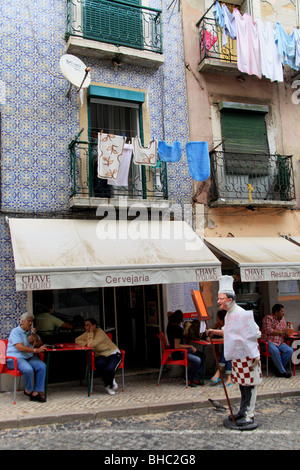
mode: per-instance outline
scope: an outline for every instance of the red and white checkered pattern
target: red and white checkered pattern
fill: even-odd
[[[245,358],[232,360],[232,378],[234,382],[240,385],[257,385],[262,382],[262,378],[261,368],[260,361],[257,367],[253,368],[253,360],[248,357]]]

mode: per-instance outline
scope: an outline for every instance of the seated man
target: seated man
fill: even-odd
[[[36,319],[37,328],[39,332],[43,335],[49,335],[53,333],[55,329],[63,328],[72,330],[73,326],[56,317],[53,315],[54,311],[54,307],[53,305],[47,310],[49,311],[42,312],[37,314]]]
[[[290,378],[291,374],[286,372],[285,367],[289,361],[293,353],[293,349],[284,342],[288,330],[286,322],[284,318],[284,306],[280,304],[275,304],[272,308],[272,314],[268,315],[263,319],[263,323],[261,340],[268,342],[268,350],[270,354],[276,370],[276,376],[281,377]],[[265,346],[262,342],[261,346],[264,351]]]
[[[169,318],[167,329],[167,334],[170,346],[173,349],[187,349],[188,369],[188,382],[190,387],[194,387],[200,384],[200,378],[202,367],[201,361],[200,357],[196,355],[197,351],[193,345],[188,344],[184,344],[183,339],[183,330],[180,325],[183,320],[183,314],[181,310],[176,310]],[[172,359],[177,360],[183,359],[184,352],[180,351],[178,352],[172,353]]]
[[[91,347],[95,355],[95,364],[96,370],[103,379],[104,383],[105,389],[110,395],[114,395],[118,386],[115,380],[115,373],[122,361],[122,356],[120,351],[101,328],[97,328],[97,323],[94,318],[85,319],[85,333],[75,339],[75,343],[84,346]]]
[[[46,401],[41,395],[44,391],[46,372],[46,364],[34,355],[36,353],[41,353],[46,348],[34,330],[32,332],[33,315],[29,313],[24,313],[21,317],[20,325],[12,330],[9,337],[6,356],[12,356],[17,358],[17,365],[18,369],[22,374],[25,389],[24,394],[30,397],[30,401],[44,402]],[[14,364],[13,359],[7,359],[7,369],[14,369]]]

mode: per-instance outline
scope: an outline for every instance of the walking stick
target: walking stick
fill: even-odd
[[[213,352],[216,362],[220,376],[223,387],[230,412],[231,417],[233,422],[235,422],[235,421],[231,406],[227,391],[226,387],[224,383],[223,377],[219,363],[215,348],[213,341],[209,332],[209,337]],[[207,327],[207,323],[206,321],[206,325]]]

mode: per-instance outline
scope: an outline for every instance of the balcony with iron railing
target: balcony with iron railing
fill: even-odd
[[[153,67],[163,64],[162,33],[162,11],[151,7],[131,5],[120,0],[67,0],[67,30],[66,35],[67,45],[66,49],[68,53],[72,53],[125,62]]]
[[[217,70],[221,69],[224,71],[237,71],[237,60],[236,41],[227,36],[227,44],[223,46],[223,29],[218,26],[213,13],[214,2],[197,23],[200,51],[200,56],[199,71],[203,72],[207,70]]]
[[[145,204],[157,201],[159,202],[168,200],[168,194],[167,171],[166,163],[159,160],[155,167],[134,164],[132,159],[129,171],[128,180],[128,185],[124,186],[117,186],[109,184],[108,180],[98,178],[97,173],[98,151],[98,142],[96,138],[91,142],[79,140],[79,135],[69,144],[70,156],[71,192],[72,205],[84,207],[96,207],[102,204],[113,203],[125,197],[130,201],[136,202],[141,201]]]
[[[212,205],[224,205],[233,204],[276,206],[291,206],[295,204],[295,188],[292,156],[252,154],[217,151],[213,151],[210,155],[212,184],[211,188],[210,201]]]

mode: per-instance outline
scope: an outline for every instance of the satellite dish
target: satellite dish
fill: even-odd
[[[70,87],[67,95],[69,95],[72,84],[77,88],[77,91],[79,91],[83,88],[87,88],[90,84],[91,79],[90,72],[90,67],[86,67],[86,66],[80,59],[75,56],[68,54],[64,54],[60,59],[60,68],[62,72],[65,77],[70,83]]]

